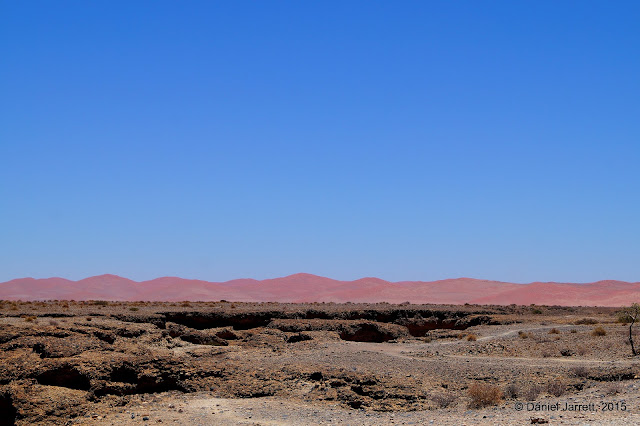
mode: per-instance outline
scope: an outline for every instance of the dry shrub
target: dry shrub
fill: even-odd
[[[430,337],[424,337],[423,336],[422,341],[426,343],[430,343],[432,340],[432,338]]]
[[[615,395],[621,393],[624,389],[624,387],[621,382],[618,381],[609,383],[605,390],[605,394],[610,396]]]
[[[544,358],[548,358],[553,356],[553,354],[548,350],[544,350],[541,354],[542,357]]]
[[[92,321],[92,318],[90,317],[86,317],[86,321]]]
[[[625,325],[631,322],[631,318],[628,312],[620,312],[617,317],[616,322]]]
[[[48,321],[49,325],[53,326],[57,326],[59,325],[58,321],[52,319]]]
[[[576,329],[572,329],[571,328],[570,333],[574,334],[578,332],[577,331]]]
[[[595,328],[594,329],[591,334],[593,335],[591,336],[605,336],[607,333],[605,329],[601,326],[599,326]]]
[[[35,321],[37,317],[35,316],[30,316],[24,315],[22,316],[26,322],[33,322]]]
[[[589,369],[584,366],[576,366],[570,370],[570,374],[575,377],[584,378],[588,377],[589,375]]]
[[[530,385],[523,394],[524,398],[529,401],[533,401],[536,400],[542,391],[542,388],[538,385]]]
[[[576,321],[575,324],[578,325],[593,325],[598,323],[598,321],[592,318],[583,318],[581,319]]]
[[[461,340],[465,338],[463,337],[467,336],[463,333],[459,333],[456,335],[457,339]]]
[[[441,393],[435,394],[430,397],[433,402],[440,408],[446,408],[453,405],[457,401],[458,396],[450,392],[445,393]]]
[[[504,393],[505,397],[512,399],[516,399],[521,393],[521,391],[518,385],[514,383],[511,383],[505,387]]]
[[[559,379],[557,379],[553,381],[548,383],[546,389],[548,393],[556,397],[562,396],[566,391],[567,386],[566,385],[566,384]]]
[[[574,354],[573,350],[567,348],[560,350],[560,352],[561,355],[566,357],[573,356]]]
[[[466,340],[469,341],[475,341],[477,340],[477,336],[474,334],[469,334],[468,336],[467,334]]]
[[[527,333],[523,331],[519,331],[518,334],[519,337],[523,339],[526,339],[532,337],[532,335],[531,333]]]
[[[469,388],[468,392],[471,399],[471,406],[477,408],[493,405],[497,405],[504,397],[503,393],[497,386],[484,383],[473,383]]]
[[[138,311],[139,311],[139,308],[137,307],[130,307],[129,310],[131,311],[135,311],[133,312]]]
[[[578,355],[583,356],[586,354],[587,354],[588,350],[586,347],[582,346],[578,346],[576,349]]]
[[[189,307],[192,305],[187,301],[185,301],[181,303],[180,306],[183,307]]]
[[[550,334],[560,334],[560,332],[557,328],[553,328],[547,333]]]

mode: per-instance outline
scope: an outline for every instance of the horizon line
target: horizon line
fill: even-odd
[[[234,281],[249,280],[258,282],[302,276],[325,279],[341,282],[354,282],[369,279],[373,279],[385,282],[391,284],[396,284],[413,282],[426,283],[432,283],[444,281],[465,280],[523,285],[540,284],[555,284],[584,285],[593,284],[611,281],[624,284],[640,284],[640,281],[631,281],[611,279],[603,279],[594,281],[582,282],[552,281],[534,281],[522,283],[507,281],[468,277],[459,277],[430,280],[409,280],[391,281],[372,276],[367,276],[351,280],[344,280],[332,278],[320,275],[302,272],[292,274],[270,278],[261,279],[244,277],[231,279],[222,281],[212,281],[196,278],[185,278],[177,276],[161,276],[146,280],[135,280],[115,274],[107,273],[90,276],[76,280],[57,276],[38,278],[28,276],[24,277],[15,278],[0,282],[0,284],[7,283],[12,281],[28,279],[39,280],[60,279],[72,282],[78,282],[94,278],[109,277],[130,281],[134,283],[145,283],[162,279],[176,279],[190,281],[199,281],[214,284],[222,284]]]

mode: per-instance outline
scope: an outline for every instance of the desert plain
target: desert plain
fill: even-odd
[[[632,354],[628,340],[629,326],[619,319],[619,308],[527,305],[430,305],[375,303],[273,303],[207,302],[7,301],[0,302],[0,425],[129,425],[133,424],[248,425],[353,424],[363,425],[420,424],[640,424],[639,362]]]

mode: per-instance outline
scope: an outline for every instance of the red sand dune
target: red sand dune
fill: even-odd
[[[295,274],[287,277],[266,280],[240,279],[220,283],[169,277],[158,278],[150,281],[137,282],[114,275],[102,275],[75,281],[58,278],[37,279],[23,278],[0,283],[0,300],[53,300],[184,301],[216,301],[220,300],[257,302],[264,301],[287,302],[339,302],[372,303],[378,302],[401,303],[407,301],[412,303],[453,304],[528,304],[578,306],[623,306],[640,300],[640,282],[602,281],[584,284],[564,283],[542,283],[520,284],[463,278],[427,282],[415,281],[390,282],[375,278],[364,278],[353,281],[340,281],[308,274]]]

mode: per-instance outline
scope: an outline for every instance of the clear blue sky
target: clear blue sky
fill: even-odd
[[[3,1],[0,5],[0,281],[26,276],[80,278],[108,272],[139,280],[168,275],[214,280],[250,277],[262,279],[303,271],[344,280],[374,275],[389,280],[427,280],[465,276],[518,282],[620,280],[640,281],[640,2],[634,1],[400,1],[265,1],[261,2],[161,1]]]

